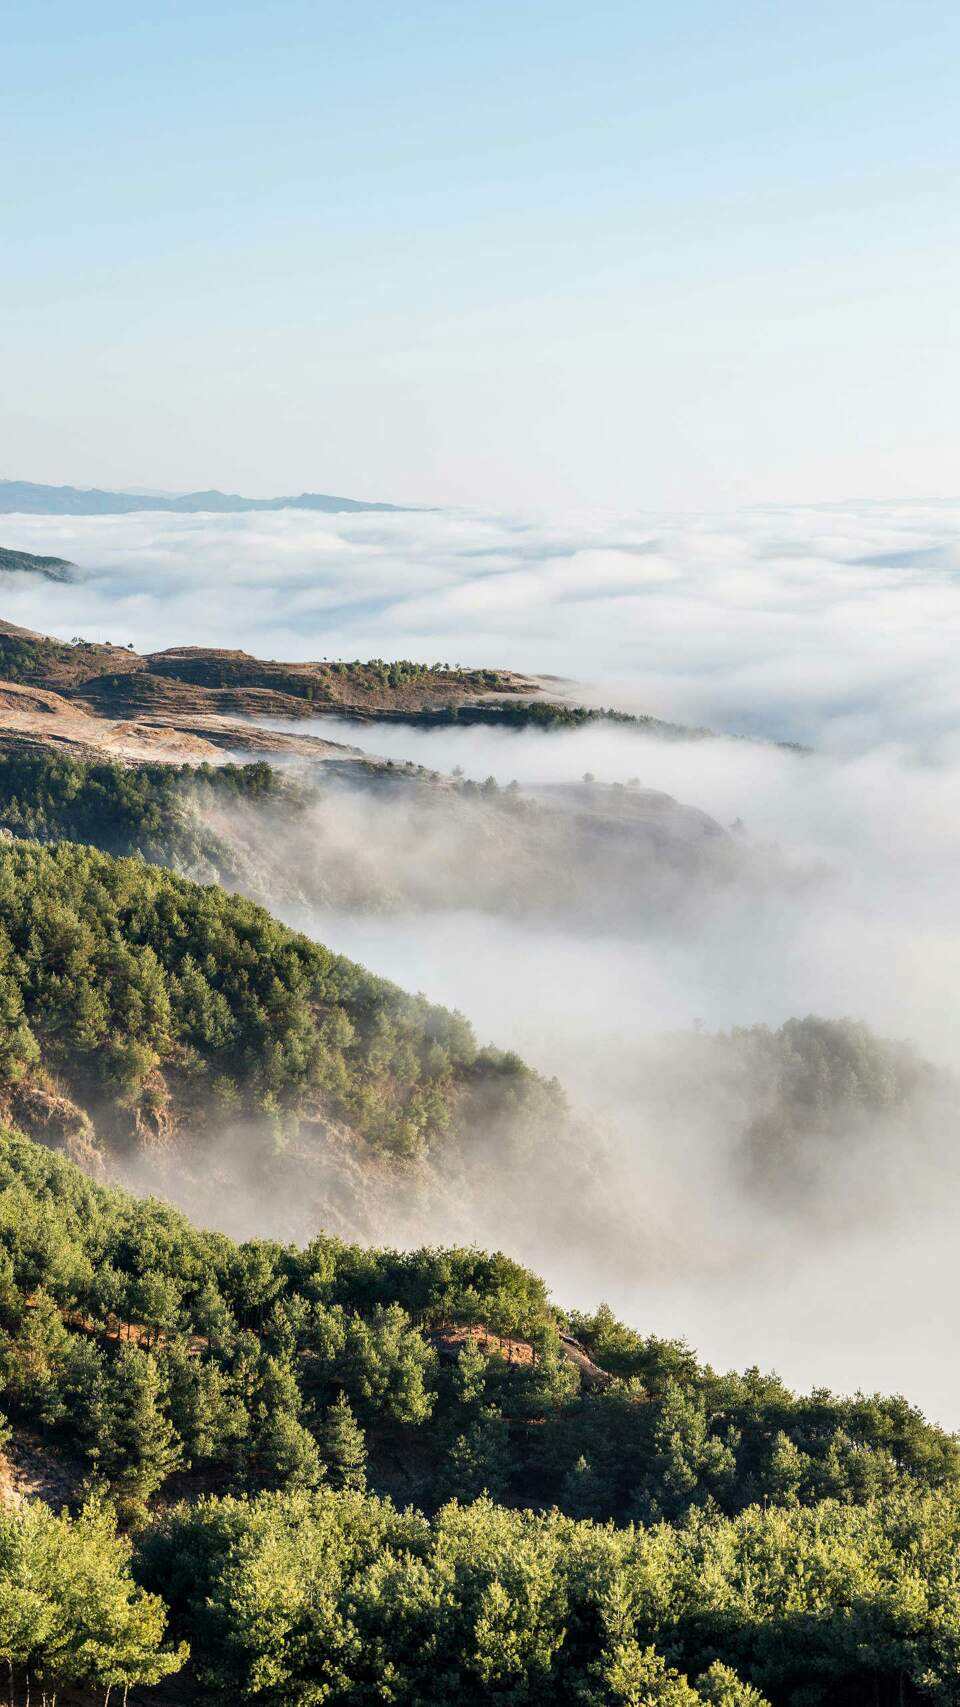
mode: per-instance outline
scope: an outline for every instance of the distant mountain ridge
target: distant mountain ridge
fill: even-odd
[[[385,503],[363,501],[316,493],[261,499],[244,497],[212,490],[178,494],[135,493],[48,485],[18,480],[0,480],[0,513],[76,515],[115,515],[155,511],[178,513],[233,513],[292,509],[328,513],[381,512],[400,512],[406,507]]]

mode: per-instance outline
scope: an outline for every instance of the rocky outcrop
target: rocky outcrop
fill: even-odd
[[[91,1119],[86,1112],[62,1092],[28,1080],[19,1083],[8,1093],[3,1115],[29,1136],[51,1147],[64,1150],[69,1158],[88,1171],[100,1171],[103,1160]]]

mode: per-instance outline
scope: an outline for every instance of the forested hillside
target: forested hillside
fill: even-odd
[[[15,1667],[51,1684],[76,1674],[120,1681],[158,1675],[179,1658],[163,1640],[162,1605],[132,1590],[109,1512],[135,1535],[134,1576],[169,1607],[171,1641],[191,1642],[199,1699],[280,1703],[441,1702],[749,1702],[748,1683],[778,1702],[954,1699],[960,1605],[953,1560],[960,1531],[960,1451],[901,1399],[796,1397],[771,1375],[716,1375],[681,1344],[638,1335],[603,1310],[568,1321],[556,1313],[537,1278],[502,1256],[470,1250],[374,1251],[319,1236],[305,1249],[202,1233],[171,1209],[95,1185],[67,1161],[8,1131],[0,1136],[0,1375],[14,1458],[25,1431],[71,1457],[105,1506],[59,1528],[29,1505],[0,1522],[0,1588],[13,1619],[4,1642]],[[24,1634],[35,1595],[52,1610],[38,1632]],[[90,1640],[81,1653],[75,1635],[81,1597]],[[85,1595],[91,1561],[98,1563],[98,1597]]]
[[[48,580],[55,582],[69,582],[76,578],[76,566],[68,560],[56,556],[40,555],[0,546],[0,572],[7,573],[37,574]]]
[[[266,763],[199,765],[92,763],[52,752],[0,753],[0,826],[18,837],[50,844],[63,840],[82,842],[116,855],[139,855],[151,863],[167,865],[202,882],[219,881],[232,886],[249,876],[236,843],[216,834],[206,821],[206,808],[243,803],[280,804],[288,820],[304,805],[303,794]]]
[[[0,751],[0,829],[47,843],[74,839],[120,855],[138,855],[202,882],[218,881],[268,905],[438,912],[455,906],[521,917],[577,919],[617,933],[689,909],[717,888],[742,882],[751,868],[751,855],[709,815],[638,783],[617,787],[593,783],[536,792],[427,771],[424,767],[334,755],[292,773],[261,762],[238,764],[136,763],[82,759],[58,751]]]
[[[479,1098],[486,1127],[560,1112],[559,1097],[514,1056],[480,1049],[463,1018],[409,995],[278,923],[262,909],[217,887],[202,887],[139,860],[120,860],[67,841],[49,849],[27,841],[10,841],[0,849],[0,988],[7,1027],[0,1054],[0,1088],[14,1107],[25,1086],[56,1081],[105,1134],[116,1141],[169,1137],[188,1122],[194,1135],[218,1118],[258,1117],[289,1134],[301,1116],[339,1120],[374,1151],[410,1158],[467,1129]]]
[[[236,897],[175,878],[157,862],[310,917],[305,904],[438,907],[451,899],[436,883],[423,839],[461,850],[450,867],[487,907],[517,912],[534,895],[540,907],[607,905],[624,865],[643,879],[631,885],[648,911],[691,882],[701,847],[727,854],[727,841],[711,821],[659,797],[651,809],[653,845],[624,810],[613,835],[589,818],[541,807],[521,794],[388,772],[374,792],[293,779],[264,765],[179,767],[78,761],[62,755],[16,751],[0,758],[0,828],[16,838],[0,844],[0,931],[6,932],[11,1025],[0,1106],[25,1129],[143,1190],[155,1190],[225,1231],[305,1238],[319,1224],[353,1239],[497,1239],[540,1263],[551,1246],[585,1247],[601,1227],[613,1263],[636,1250],[636,1225],[622,1203],[614,1173],[560,1093],[511,1054],[480,1048],[465,1021],[362,971]],[[137,859],[117,866],[77,841]],[[602,851],[582,860],[576,852],[579,835]],[[656,853],[664,845],[677,854],[677,870]]]

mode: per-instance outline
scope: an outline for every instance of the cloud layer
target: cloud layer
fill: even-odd
[[[0,590],[7,618],[69,638],[73,633],[151,648],[190,641],[251,649],[282,657],[402,655],[559,674],[594,684],[594,697],[688,721],[827,744],[834,750],[866,750],[880,740],[935,745],[956,722],[960,704],[952,641],[960,614],[960,506],[868,505],[845,508],[750,511],[731,516],[592,516],[525,518],[442,512],[385,517],[307,517],[291,512],[268,516],[75,518],[7,517],[0,528],[3,544],[73,558],[87,573],[83,584],[55,591],[12,576]]]

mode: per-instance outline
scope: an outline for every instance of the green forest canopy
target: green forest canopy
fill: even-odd
[[[203,882],[220,881],[232,887],[239,880],[236,849],[204,823],[204,807],[242,802],[276,807],[286,815],[298,813],[304,802],[304,793],[265,762],[217,765],[125,764],[114,761],[84,761],[57,752],[0,753],[0,825],[19,837],[50,844],[63,840],[81,842],[122,857],[138,855],[151,863],[163,864]]]
[[[468,1112],[471,1096],[483,1092],[487,1128],[522,1117],[559,1118],[562,1098],[511,1054],[479,1048],[464,1018],[410,995],[277,922],[265,910],[216,886],[203,887],[139,860],[121,860],[69,842],[49,848],[14,840],[0,846],[0,1003],[6,1027],[0,1046],[0,1091],[39,1071],[54,1072],[106,1129],[130,1133],[172,1121],[185,1109],[195,1127],[217,1114],[259,1114],[282,1122],[319,1109],[347,1121],[363,1141],[387,1153],[407,1157],[434,1146]]]
[[[80,1676],[103,1686],[162,1676],[192,1647],[200,1699],[275,1703],[531,1703],[756,1703],[758,1691],[775,1703],[916,1699],[953,1703],[960,1649],[960,1460],[957,1445],[901,1399],[793,1395],[772,1375],[716,1375],[681,1344],[638,1335],[604,1309],[564,1321],[535,1277],[505,1257],[471,1250],[369,1251],[320,1236],[304,1249],[202,1233],[170,1208],[94,1184],[68,1161],[9,1131],[0,1135],[0,1378],[9,1422],[85,1459],[100,1502],[72,1521],[28,1507],[0,1518],[0,1652],[48,1686]],[[561,1352],[558,1330],[572,1328],[615,1380],[587,1388]],[[445,1356],[452,1323],[482,1324],[535,1354],[513,1363],[488,1339]],[[112,1510],[134,1534],[134,1548],[116,1533]]]

